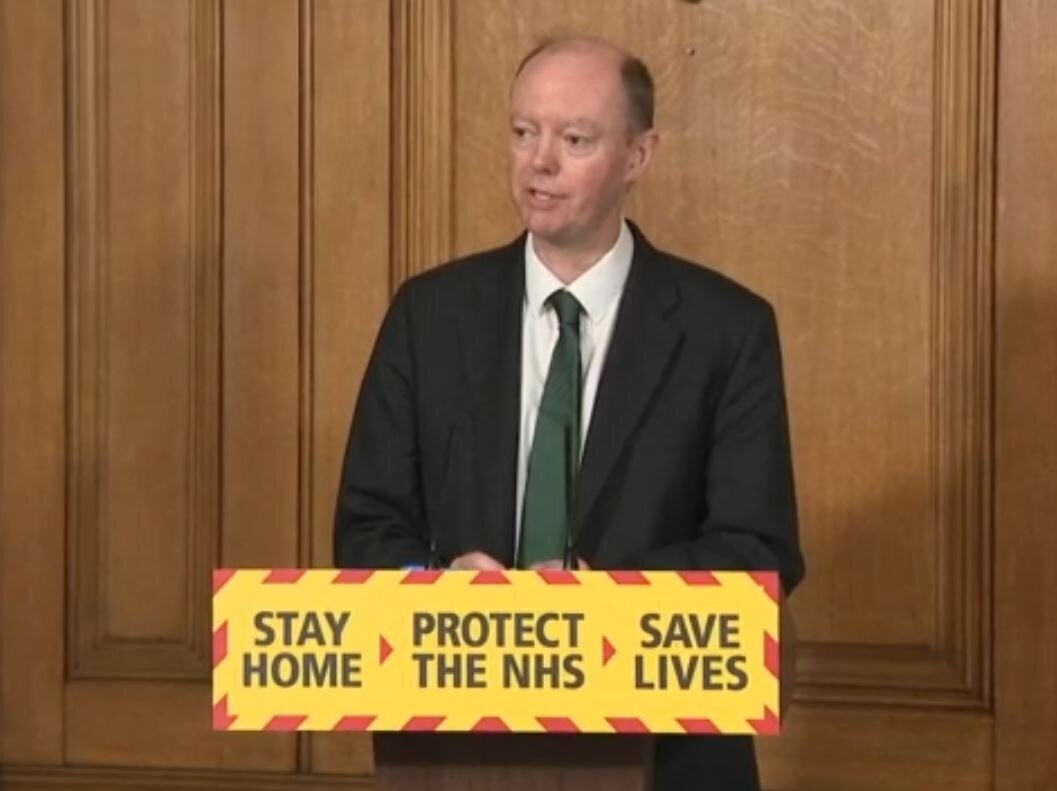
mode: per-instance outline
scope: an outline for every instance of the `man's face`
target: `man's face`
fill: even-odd
[[[603,250],[616,239],[627,186],[641,175],[649,158],[640,141],[631,135],[625,98],[617,58],[606,52],[571,50],[542,53],[527,64],[513,86],[511,98],[511,187],[513,200],[525,227],[548,245],[559,250]]]

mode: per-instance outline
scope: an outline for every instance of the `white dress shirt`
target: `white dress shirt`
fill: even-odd
[[[587,435],[599,382],[625,283],[630,269],[634,247],[633,238],[626,223],[622,222],[617,241],[607,253],[573,282],[565,285],[544,265],[535,252],[533,235],[529,232],[525,247],[525,297],[523,308],[521,394],[517,489],[516,544],[520,539],[523,505],[528,463],[538,410],[552,355],[559,333],[556,313],[546,302],[554,291],[564,288],[574,295],[582,307],[580,331],[582,376],[581,454]]]

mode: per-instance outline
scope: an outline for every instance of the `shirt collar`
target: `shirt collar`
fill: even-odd
[[[536,254],[533,243],[533,234],[529,231],[525,244],[525,287],[526,307],[531,315],[540,315],[545,309],[545,301],[554,291],[564,288],[575,296],[583,308],[589,321],[596,324],[604,318],[616,303],[623,289],[630,269],[634,248],[634,240],[626,222],[622,221],[618,237],[612,248],[573,282],[566,286],[549,270]]]

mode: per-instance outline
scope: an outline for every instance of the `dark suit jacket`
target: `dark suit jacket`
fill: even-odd
[[[715,272],[656,250],[633,225],[635,252],[600,381],[577,482],[573,523],[576,553],[595,568],[778,570],[787,593],[800,581],[804,568],[799,548],[780,351],[773,311],[763,299]],[[524,235],[507,246],[459,260],[412,278],[400,288],[384,321],[361,388],[348,443],[337,505],[334,560],[342,567],[396,567],[427,562],[432,542],[443,561],[477,549],[513,566],[524,281]],[[703,787],[732,791],[755,788],[755,763],[750,739],[676,737],[658,742],[657,791]]]

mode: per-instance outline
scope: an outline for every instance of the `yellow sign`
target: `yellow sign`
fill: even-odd
[[[768,572],[511,571],[219,570],[214,573],[214,728],[226,730],[476,731],[772,734],[778,732],[778,575]]]

